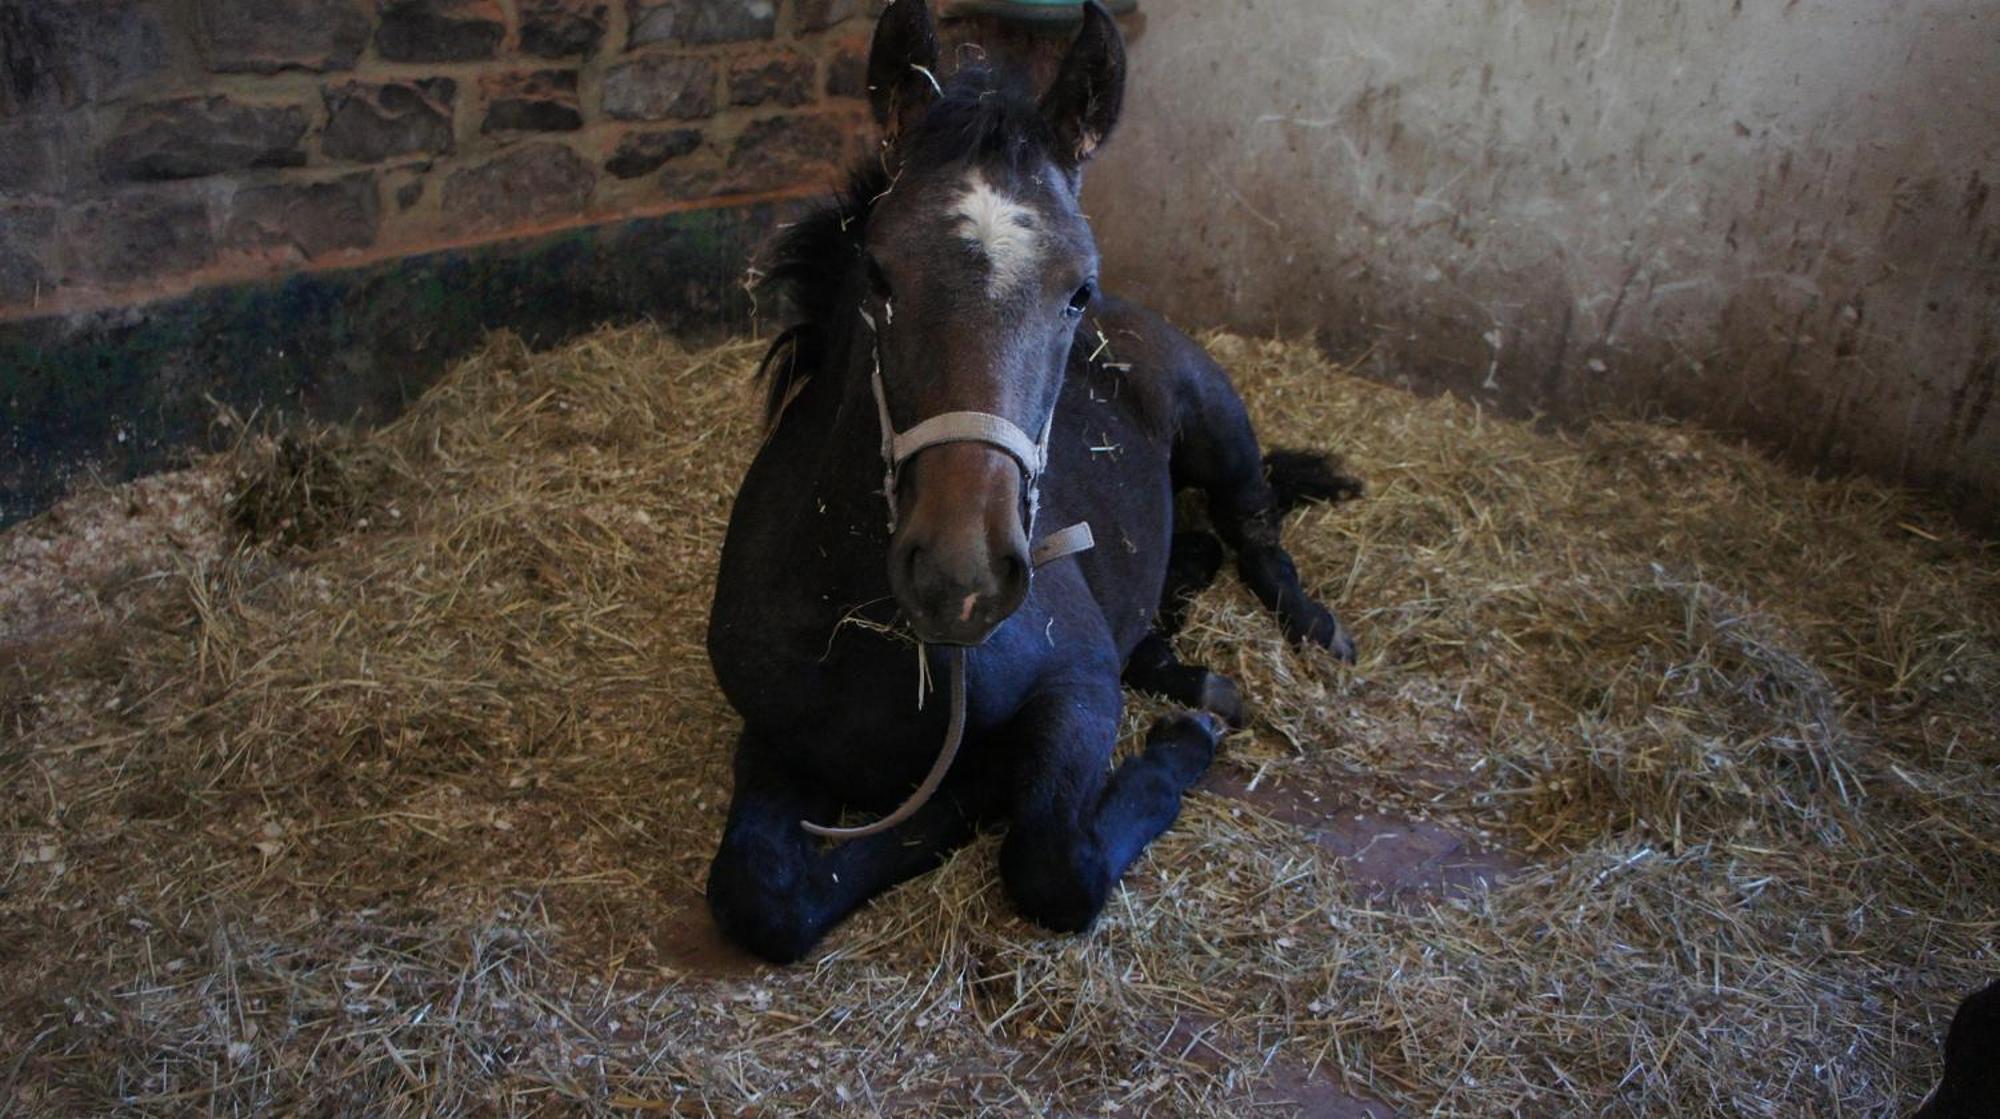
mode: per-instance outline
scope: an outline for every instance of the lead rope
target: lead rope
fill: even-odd
[[[900,434],[895,431],[882,382],[878,335],[871,381],[881,427],[889,530],[893,535],[897,526],[896,491],[900,464],[926,447],[945,442],[977,441],[996,446],[1014,456],[1027,474],[1028,534],[1031,538],[1039,508],[1039,479],[1047,464],[1054,409],[1045,422],[1039,441],[1031,444],[1022,429],[1003,417],[981,412],[952,412],[933,417]],[[801,819],[801,828],[816,836],[841,842],[886,832],[910,818],[933,797],[941,786],[961,746],[966,714],[966,649],[961,646],[950,649],[949,667],[951,700],[947,730],[939,754],[917,789],[894,811],[868,824],[852,827],[830,827]],[[1089,523],[1081,522],[1046,536],[1031,550],[1031,571],[1053,561],[1095,547]],[[874,319],[863,309],[860,315],[874,333]],[[919,657],[926,655],[920,643]]]
[[[951,650],[949,669],[951,696],[949,721],[944,742],[934,763],[916,790],[897,808],[889,814],[868,824],[854,827],[827,827],[805,819],[800,821],[802,828],[815,836],[844,841],[876,834],[889,830],[911,817],[934,796],[954,761],[962,740],[966,706],[965,647],[956,647]]]

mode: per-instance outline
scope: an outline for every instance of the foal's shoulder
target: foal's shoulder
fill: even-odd
[[[1141,390],[1141,407],[1150,426],[1166,432],[1174,429],[1178,397],[1189,383],[1200,380],[1203,372],[1213,367],[1213,361],[1199,343],[1157,313],[1145,307],[1107,294],[1099,299],[1086,319],[1075,349],[1094,358],[1093,365],[1107,366],[1121,373],[1128,382]]]
[[[1178,357],[1183,347],[1195,345],[1191,339],[1158,314],[1139,304],[1105,293],[1099,296],[1086,317],[1084,336],[1094,342],[1107,342],[1121,362],[1145,361],[1152,364]]]

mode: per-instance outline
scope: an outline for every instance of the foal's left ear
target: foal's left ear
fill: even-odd
[[[868,88],[874,116],[888,140],[892,143],[927,112],[939,95],[938,63],[939,47],[927,0],[892,0],[878,22],[872,42],[868,66]]]
[[[1040,112],[1054,128],[1060,144],[1059,154],[1076,167],[1087,161],[1112,130],[1120,113],[1125,81],[1126,59],[1122,38],[1113,19],[1098,0],[1086,0],[1082,29],[1066,54],[1055,81],[1040,101]]]

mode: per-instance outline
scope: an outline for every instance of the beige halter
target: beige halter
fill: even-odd
[[[1039,483],[1048,463],[1048,445],[1054,417],[1053,407],[1037,441],[1006,417],[979,411],[955,411],[930,417],[898,434],[888,408],[881,370],[879,338],[877,334],[871,383],[881,429],[881,451],[885,466],[884,492],[891,535],[897,530],[897,486],[901,466],[924,449],[946,443],[981,442],[1006,452],[1019,464],[1025,477],[1028,537],[1032,538],[1039,507]],[[813,835],[840,840],[854,839],[886,831],[914,815],[940,788],[962,742],[966,710],[965,649],[953,648],[950,655],[951,703],[947,733],[937,758],[918,788],[895,811],[871,823],[853,828],[827,827],[802,819],[801,826]],[[1054,560],[1095,547],[1089,523],[1081,522],[1046,536],[1031,549],[1031,571]],[[873,334],[876,330],[873,318],[863,308],[861,315]]]

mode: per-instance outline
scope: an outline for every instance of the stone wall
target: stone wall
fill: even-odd
[[[610,221],[824,193],[868,136],[864,103],[865,0],[0,0],[0,322],[126,306],[203,287],[376,262]]]

